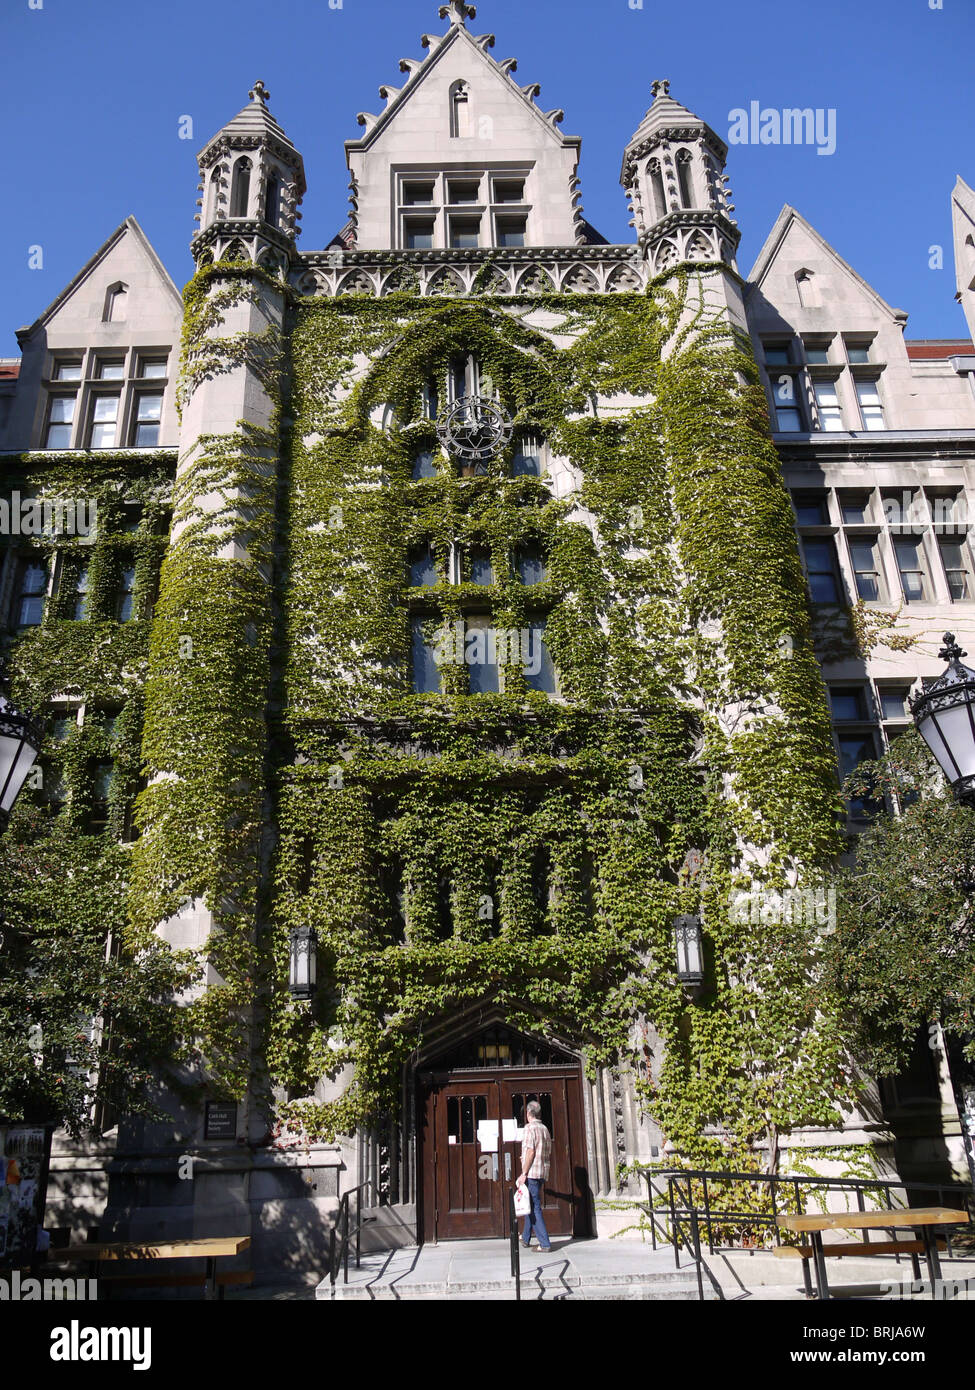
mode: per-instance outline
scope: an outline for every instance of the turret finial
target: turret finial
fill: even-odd
[[[442,4],[438,12],[441,19],[450,18],[452,25],[464,27],[466,18],[474,19],[476,15],[476,6],[466,3],[462,0],[450,0],[450,4]]]
[[[258,81],[254,84],[254,88],[249,92],[249,96],[253,102],[256,102],[265,107],[270,98],[270,93],[266,88],[263,81]]]
[[[670,86],[670,81],[657,79],[652,84],[652,95],[655,101],[659,95],[669,96]]]

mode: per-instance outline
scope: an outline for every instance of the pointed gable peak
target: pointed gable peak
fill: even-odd
[[[803,239],[808,247],[810,240],[817,250],[829,257],[839,270],[848,277],[879,310],[893,321],[904,325],[908,318],[907,312],[890,305],[879,293],[793,206],[786,204],[782,209],[761,250],[747,278],[746,300],[759,290],[774,269],[776,261],[790,242],[797,238]]]
[[[357,112],[357,123],[365,128],[365,134],[359,139],[346,142],[346,151],[368,147],[375,136],[384,129],[434,68],[457,43],[467,43],[495,75],[501,78],[514,96],[531,108],[537,120],[551,129],[561,124],[565,113],[559,108],[544,112],[534,104],[541,91],[541,84],[533,83],[520,87],[514,77],[518,64],[516,58],[508,58],[498,62],[490,54],[496,43],[494,34],[473,35],[467,28],[466,21],[476,17],[477,7],[459,0],[439,5],[439,17],[450,21],[446,33],[421,35],[421,45],[427,52],[423,59],[401,58],[398,69],[407,76],[401,87],[385,83],[377,90],[387,104],[381,113]],[[580,144],[578,137],[560,137],[565,142]]]
[[[126,278],[132,273],[133,260],[142,262],[149,281],[153,282],[164,299],[168,299],[176,321],[181,320],[183,308],[182,296],[136,218],[130,214],[112,233],[32,324],[17,330],[18,341],[23,345],[42,329],[80,292],[97,279],[101,270],[103,282],[117,271],[107,268],[120,251],[125,256],[128,268]],[[100,289],[94,298],[100,303],[103,295]],[[127,249],[124,245],[127,241],[132,244]]]

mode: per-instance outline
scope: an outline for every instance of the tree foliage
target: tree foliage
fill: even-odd
[[[916,732],[904,735],[882,761],[863,765],[847,783],[847,793],[899,805],[900,815],[880,811],[856,844],[856,862],[845,869],[838,882],[837,927],[828,945],[828,978],[844,999],[869,1066],[878,1074],[894,1073],[906,1063],[918,1027],[938,1019],[946,1031],[965,1039],[967,1056],[975,1057],[975,917],[972,910],[975,887],[975,812],[954,800]]]
[[[187,964],[160,941],[130,955],[119,947],[126,918],[127,849],[104,837],[77,836],[63,820],[51,820],[43,811],[28,807],[17,810],[15,833],[0,840],[0,880],[3,884],[0,965],[0,1113],[5,1119],[56,1120],[77,1137],[88,1129],[94,1107],[128,1114],[154,1112],[153,1087],[159,1083],[159,1059],[178,1057],[182,1043],[182,1013],[176,996],[191,980]]]

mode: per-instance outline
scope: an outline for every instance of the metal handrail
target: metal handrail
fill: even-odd
[[[511,1273],[515,1280],[515,1295],[516,1301],[521,1301],[521,1274],[520,1265],[521,1255],[520,1238],[518,1228],[518,1219],[515,1208],[515,1192],[513,1187],[508,1190],[509,1216],[509,1232]]]
[[[640,1206],[649,1218],[653,1242],[656,1249],[658,1213],[669,1216],[669,1240],[674,1249],[675,1265],[680,1268],[680,1249],[685,1248],[697,1265],[699,1295],[703,1298],[701,1270],[701,1220],[705,1223],[709,1253],[737,1249],[735,1245],[722,1244],[715,1239],[715,1224],[737,1223],[758,1229],[771,1228],[776,1247],[783,1242],[778,1224],[780,1188],[790,1189],[797,1213],[805,1211],[805,1194],[817,1190],[846,1191],[856,1198],[857,1208],[864,1211],[867,1194],[884,1195],[887,1208],[893,1209],[893,1191],[937,1193],[939,1204],[944,1206],[946,1193],[975,1215],[975,1187],[961,1183],[930,1183],[880,1177],[865,1179],[694,1169],[639,1168],[635,1169],[647,1181],[648,1201]],[[773,1213],[736,1209],[716,1209],[713,1204],[715,1184],[741,1183],[768,1187]],[[947,1259],[955,1258],[952,1243],[953,1231],[947,1228]],[[701,1200],[695,1200],[693,1184],[700,1184]],[[917,1256],[912,1256],[912,1263],[918,1273]],[[666,1191],[654,1184],[666,1182]],[[870,1231],[865,1232],[865,1241],[870,1242]]]
[[[374,1182],[370,1180],[342,1194],[336,1219],[330,1234],[330,1283],[333,1289],[337,1281],[340,1261],[343,1269],[343,1283],[348,1284],[349,1260],[349,1250],[353,1235],[355,1243],[355,1267],[360,1269],[361,1259],[361,1231],[365,1223],[373,1218],[362,1218],[362,1192],[375,1186]],[[354,1228],[350,1231],[350,1199],[356,1197],[356,1219]],[[340,1243],[337,1233],[340,1227],[342,1231]]]

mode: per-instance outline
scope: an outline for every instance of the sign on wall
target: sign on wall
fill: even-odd
[[[230,1104],[207,1102],[205,1110],[205,1140],[234,1140],[237,1136],[237,1104]]]

